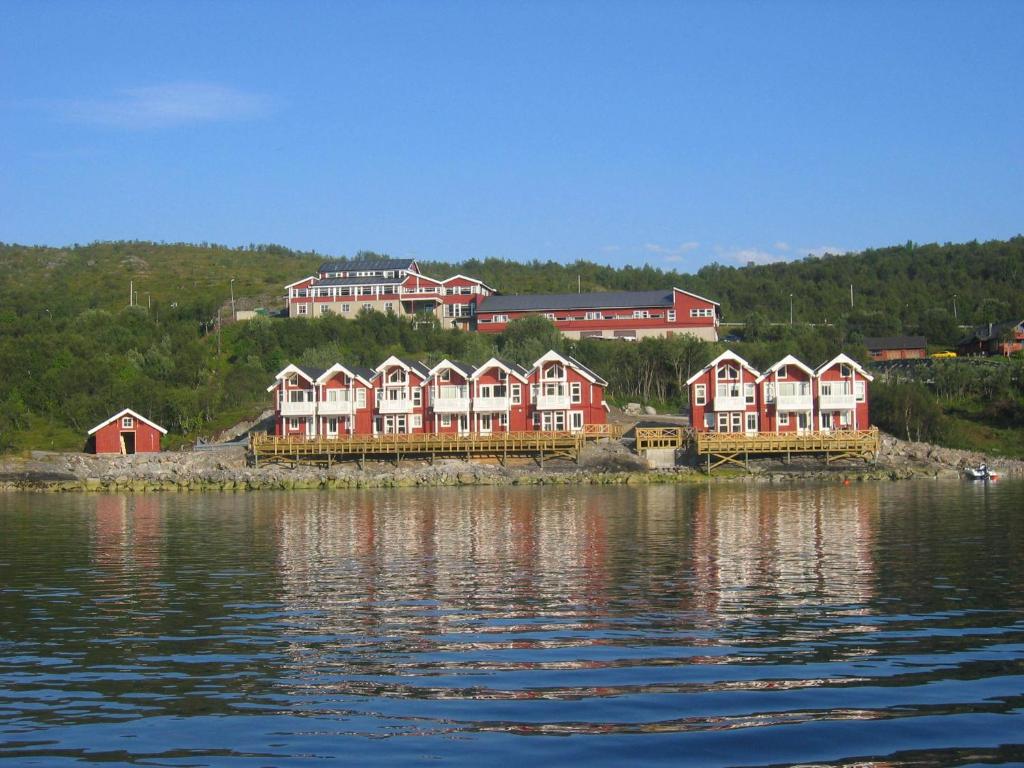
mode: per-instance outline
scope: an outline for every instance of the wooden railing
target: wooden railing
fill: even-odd
[[[636,427],[635,432],[635,448],[638,452],[644,450],[654,448],[679,448],[684,446],[688,439],[689,432],[688,428],[680,426],[672,426],[670,427]]]
[[[836,452],[877,453],[879,446],[879,434],[876,426],[866,430],[837,430],[828,432],[792,433],[777,432],[748,434],[744,433],[695,432],[696,450],[698,454],[716,454],[726,452],[745,452],[750,454],[817,452]]]

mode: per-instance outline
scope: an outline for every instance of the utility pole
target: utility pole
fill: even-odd
[[[581,275],[578,274],[577,279],[578,277],[578,294],[581,294]]]
[[[850,289],[850,302],[851,310],[854,306],[854,287],[852,283],[851,282]]]
[[[130,280],[130,301],[129,305],[130,307],[134,305],[134,294],[133,281]]]
[[[236,319],[235,303],[233,291],[233,284],[236,278],[232,277],[230,280],[231,302],[232,310],[232,321],[234,322]]]
[[[793,302],[793,296],[792,292],[789,296],[790,302],[790,325],[792,326],[794,321]]]
[[[957,309],[957,302],[958,294],[953,294],[953,302],[954,318],[955,322],[958,322]]]

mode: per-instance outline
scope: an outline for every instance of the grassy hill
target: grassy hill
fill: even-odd
[[[267,406],[266,384],[285,361],[374,363],[393,352],[433,359],[449,355],[476,362],[497,351],[526,360],[540,344],[565,344],[539,325],[524,333],[498,339],[433,328],[414,329],[409,322],[377,315],[349,321],[329,317],[312,322],[266,321],[228,325],[232,278],[237,307],[282,307],[283,285],[311,273],[329,256],[267,245],[232,248],[210,245],[113,242],[56,248],[0,244],[0,450],[81,447],[86,429],[127,404],[171,428],[171,444],[216,431]],[[952,245],[908,245],[765,266],[729,267],[714,264],[691,275],[646,266],[615,268],[590,263],[510,262],[492,259],[459,263],[422,262],[423,271],[431,275],[470,274],[507,293],[573,291],[578,279],[584,290],[649,289],[676,285],[720,301],[726,320],[745,323],[742,353],[759,365],[785,352],[795,352],[814,364],[842,349],[863,353],[857,342],[862,335],[922,332],[939,345],[953,342],[958,334],[957,323],[979,323],[1024,315],[1024,295],[1016,285],[1024,270],[1024,236],[1010,240]],[[685,374],[717,352],[717,347],[675,339],[624,345],[581,342],[571,350],[610,379],[612,397],[679,404]],[[129,307],[129,284],[134,286],[136,307]],[[971,393],[958,407],[971,413]],[[796,324],[788,326],[791,293]],[[218,331],[218,310],[225,323]]]

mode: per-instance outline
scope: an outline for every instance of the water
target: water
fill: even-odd
[[[877,764],[914,766],[1024,763],[1024,484],[907,483],[799,488],[490,488],[353,492],[111,496],[0,494],[0,757],[18,765],[270,766],[441,763],[460,765],[702,765]]]

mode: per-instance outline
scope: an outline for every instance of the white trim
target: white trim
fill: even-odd
[[[720,303],[714,301],[707,298],[683,289],[673,287],[673,292],[678,292],[697,299],[710,303],[716,307],[720,307]]]
[[[345,374],[351,379],[355,379],[361,381],[368,387],[372,387],[372,383],[360,375],[353,372],[339,363],[335,363],[316,379],[313,383],[320,385],[324,384],[332,378],[335,374],[340,372]]]
[[[285,286],[284,286],[286,290],[305,282],[311,280],[315,281],[319,279],[319,275],[312,275],[294,282]]]
[[[129,408],[126,408],[104,421],[88,431],[87,435],[92,435],[99,430],[125,415],[131,415],[136,419],[156,429],[162,434],[167,434],[167,430],[137,413]]]
[[[775,372],[780,368],[786,365],[794,365],[812,377],[816,376],[815,371],[792,355],[787,355],[767,369],[757,380],[757,383],[761,383],[764,380],[771,374]]]
[[[493,293],[497,292],[488,285],[477,279],[464,275],[460,273],[452,276],[440,282],[445,285],[450,281],[453,281],[457,279],[463,279],[477,284],[485,288]]]
[[[760,372],[755,369],[746,361],[738,355],[730,350],[726,350],[700,370],[692,376],[685,382],[688,386],[692,384],[710,370],[716,367],[719,363],[727,360],[735,362],[739,364],[751,373],[756,379],[761,376]]]
[[[595,374],[589,374],[582,368],[582,364],[570,357],[565,357],[553,350],[550,350],[534,362],[531,371],[531,375],[541,367],[544,363],[556,361],[561,363],[567,368],[571,368],[586,379],[592,383],[607,387],[607,382]]]
[[[473,372],[467,373],[451,361],[446,358],[438,362],[434,367],[430,369],[420,386],[425,386],[433,379],[436,374],[445,369],[451,370],[467,380],[467,383],[472,380]]]
[[[269,392],[274,390],[278,386],[278,382],[286,378],[293,373],[300,375],[310,383],[314,385],[319,383],[311,377],[297,366],[293,364],[289,364],[275,376],[275,383],[265,389]]]
[[[508,374],[516,377],[524,384],[529,383],[527,377],[529,372],[525,376],[506,365],[496,358],[492,357],[476,369],[470,377],[471,381],[475,381],[488,370],[494,366],[503,370]]]
[[[873,381],[873,376],[868,373],[861,365],[851,358],[843,353],[840,353],[831,360],[818,367],[815,371],[815,376],[820,377],[821,373],[838,363],[842,364],[844,363],[849,365],[869,381]]]

